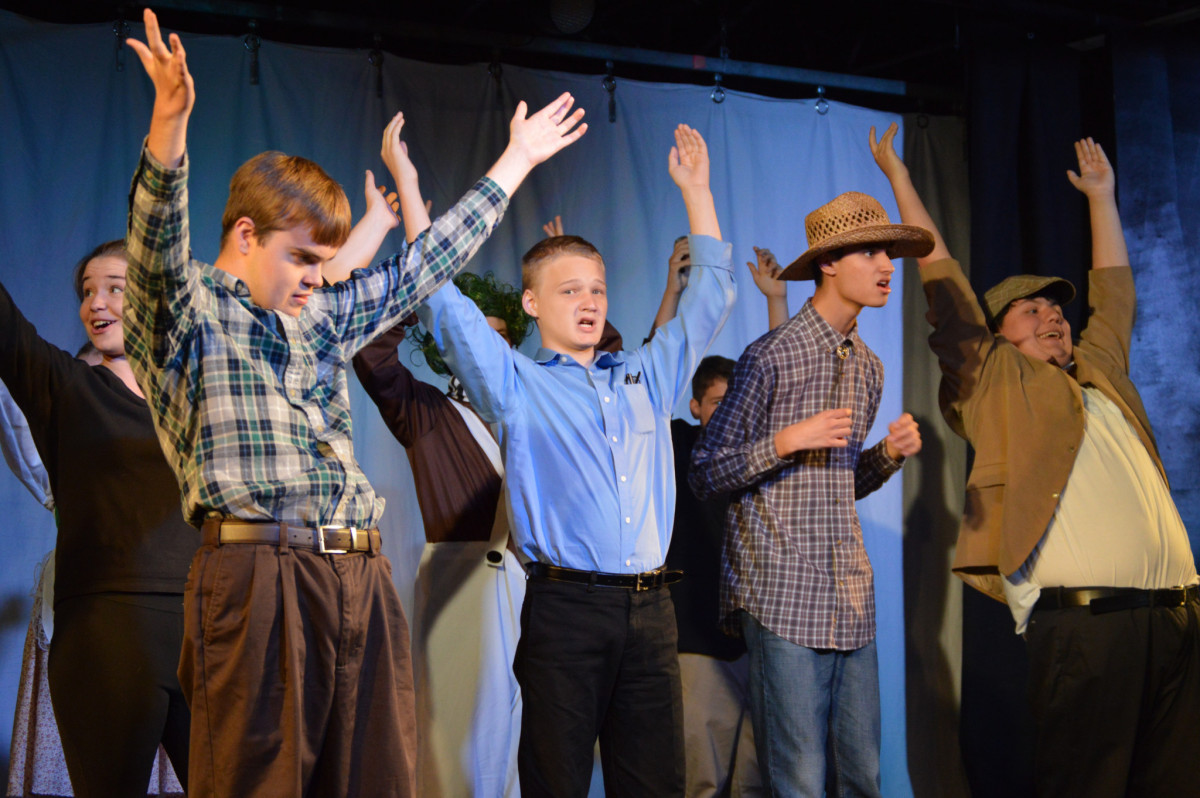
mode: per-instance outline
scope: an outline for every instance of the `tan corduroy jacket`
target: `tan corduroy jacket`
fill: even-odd
[[[1166,478],[1142,401],[1129,377],[1129,347],[1135,310],[1134,284],[1129,266],[1092,270],[1089,277],[1089,320],[1074,350],[1076,377],[1047,362],[1030,358],[987,329],[985,314],[957,261],[945,259],[920,268],[929,307],[927,318],[934,328],[929,340],[943,373],[939,394],[940,407],[951,428],[975,447],[975,459],[968,481],[953,570],[972,586],[1004,602],[1000,573],[1013,574],[1025,561],[1047,528],[1072,469],[1084,429],[1084,415],[1080,384],[1095,386],[1116,403],[1138,434],[1162,475]]]

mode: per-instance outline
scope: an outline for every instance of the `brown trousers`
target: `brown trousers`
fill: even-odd
[[[384,556],[364,554],[320,555],[307,550],[259,544],[204,545],[194,558],[185,593],[184,641],[178,676],[192,713],[188,794],[193,797],[408,796],[415,795],[415,711],[408,627]]]

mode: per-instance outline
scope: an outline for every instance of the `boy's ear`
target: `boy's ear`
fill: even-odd
[[[836,268],[833,262],[819,262],[817,265],[824,275],[832,277],[836,276]]]
[[[537,302],[536,297],[531,289],[526,289],[522,295],[522,306],[526,313],[534,319],[538,319],[537,310]]]
[[[251,245],[255,239],[255,225],[252,219],[244,216],[237,219],[229,232],[228,245],[242,255],[248,254]]]
[[[698,420],[700,419],[700,403],[693,397],[689,402],[689,409],[692,417]]]

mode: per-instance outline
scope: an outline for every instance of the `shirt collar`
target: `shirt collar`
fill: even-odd
[[[844,335],[830,325],[816,310],[810,297],[797,315],[797,320],[799,327],[814,338],[820,344],[823,349],[834,352],[848,341],[852,350],[857,348],[862,342],[857,333],[857,320],[854,324],[848,334]]]
[[[550,349],[540,348],[535,355],[534,359],[537,364],[545,366],[579,364],[572,358]],[[599,368],[612,368],[625,362],[625,352],[612,352],[604,351],[596,355],[590,367]]]

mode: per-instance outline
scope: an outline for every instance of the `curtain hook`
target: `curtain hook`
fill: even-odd
[[[617,118],[615,99],[616,81],[613,73],[614,67],[614,63],[610,60],[606,62],[606,74],[602,81],[602,86],[604,90],[608,95],[608,117],[610,123],[615,123]]]
[[[723,77],[721,73],[714,73],[714,87],[710,95],[712,100],[716,104],[720,104],[724,102],[726,94],[722,85]]]
[[[119,17],[113,24],[112,28],[115,39],[115,71],[119,72],[123,72],[125,67],[125,53],[127,49],[126,40],[130,37],[131,31],[129,23],[123,17]]]
[[[368,63],[374,67],[376,71],[376,94],[377,98],[382,99],[383,95],[383,72],[382,68],[384,57],[381,47],[382,37],[380,33],[375,33],[373,37],[374,48],[368,53]]]
[[[259,85],[259,52],[262,42],[261,38],[257,32],[257,21],[253,19],[248,22],[249,32],[243,38],[244,47],[250,54],[250,68],[249,81],[250,85]]]
[[[827,114],[830,108],[830,104],[825,97],[825,86],[818,86],[817,89],[818,98],[814,106],[817,113],[822,116]]]

